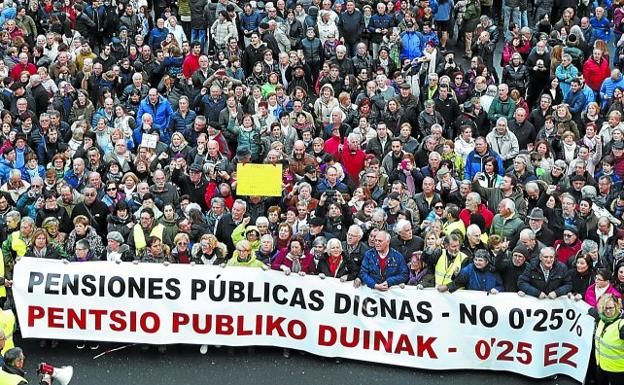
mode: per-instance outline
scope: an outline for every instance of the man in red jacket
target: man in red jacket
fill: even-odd
[[[341,153],[342,163],[346,171],[353,180],[356,185],[359,185],[359,174],[364,169],[364,165],[366,154],[360,147],[361,138],[359,134],[351,133],[347,137],[348,148],[344,148]]]
[[[28,55],[25,53],[19,53],[19,62],[15,64],[10,74],[11,78],[15,81],[19,82],[22,71],[26,71],[33,75],[37,73],[37,67],[33,64],[28,62]]]
[[[611,70],[608,60],[604,60],[602,50],[598,49],[593,49],[593,55],[584,63],[583,70],[583,76],[587,85],[592,89],[597,97],[598,95],[603,81],[610,76]]]
[[[488,209],[486,205],[481,202],[481,197],[477,192],[472,192],[466,195],[466,208],[462,209],[459,215],[460,220],[462,220],[467,228],[471,223],[471,219],[470,221],[471,214],[480,214],[484,219],[486,228],[490,228],[494,215],[492,211]]]

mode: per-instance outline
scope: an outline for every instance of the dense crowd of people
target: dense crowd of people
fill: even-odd
[[[315,274],[383,291],[407,285],[453,292],[459,289],[516,293],[544,299],[565,296],[589,303],[607,326],[596,343],[599,383],[623,383],[624,366],[610,365],[613,355],[600,350],[624,342],[619,302],[624,290],[624,122],[624,34],[624,0],[426,0],[410,1],[296,0],[257,1],[217,0],[103,0],[5,0],[0,6],[0,235],[3,260],[0,293],[5,309],[13,306],[11,295],[13,265],[23,256],[82,262],[101,260],[121,262],[202,264],[273,269],[289,274]],[[238,196],[236,164],[250,162],[283,165],[282,197]],[[599,305],[618,303],[618,314]],[[41,346],[58,346],[58,341],[41,341]]]

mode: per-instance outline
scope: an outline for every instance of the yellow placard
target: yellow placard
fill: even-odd
[[[248,164],[237,163],[237,181],[236,194],[247,196],[282,196],[282,164],[275,165],[269,164],[256,164],[246,163]]]

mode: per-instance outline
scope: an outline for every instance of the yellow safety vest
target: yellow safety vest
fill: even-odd
[[[21,237],[20,231],[19,230],[12,233],[11,234],[11,249],[16,252],[17,256],[22,257],[26,254],[27,249],[27,245],[25,242]]]
[[[4,355],[6,351],[14,347],[15,347],[13,340],[13,335],[15,327],[15,323],[16,319],[14,313],[10,310],[0,310],[0,327],[4,333],[6,340],[5,345],[0,354]]]
[[[0,264],[0,277],[5,277],[5,270],[4,257],[2,252],[0,249],[0,261],[2,261]],[[6,297],[6,288],[4,285],[0,285],[0,298],[2,298]]]
[[[3,370],[0,370],[0,385],[16,385],[22,382],[26,382],[27,383],[26,379],[16,374],[8,373]]]
[[[463,222],[464,221],[459,220],[454,222],[445,224],[444,229],[443,227],[443,232],[445,235],[449,235],[455,232],[459,232],[461,235],[463,239],[461,240],[465,239],[466,233],[466,228]]]
[[[448,264],[447,251],[443,250],[442,254],[438,260],[435,266],[435,285],[447,285],[451,282],[456,271],[460,270],[463,262],[468,258],[466,254],[459,252],[450,265]]]
[[[138,251],[144,249],[146,246],[146,240],[144,235],[143,228],[138,224],[133,227],[135,249]],[[163,233],[165,228],[162,224],[158,224],[153,227],[150,233],[150,236],[155,236],[162,241],[163,237]]]
[[[624,340],[620,339],[619,331],[623,321],[620,319],[605,327],[604,321],[600,321],[595,334],[595,357],[597,365],[603,370],[608,372],[619,373],[624,372]]]

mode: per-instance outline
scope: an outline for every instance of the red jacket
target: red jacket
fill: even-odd
[[[344,144],[343,151],[341,154],[341,162],[345,169],[348,174],[357,186],[359,183],[359,176],[360,172],[364,169],[365,158],[366,156],[365,152],[359,149],[353,154],[349,149],[348,144]]]
[[[28,71],[31,75],[33,75],[37,73],[37,67],[33,64],[28,62],[26,66],[24,66],[17,62],[11,71],[10,75],[13,80],[19,82],[20,80],[21,73],[24,71]]]
[[[196,70],[200,68],[199,61],[199,56],[194,56],[193,54],[189,54],[184,60],[182,70],[183,70],[183,74],[186,79],[189,79]]]
[[[491,227],[494,215],[493,212],[488,209],[485,204],[481,203],[479,206],[477,213],[482,215],[485,221],[485,225],[488,229]],[[471,212],[465,208],[460,211],[459,217],[463,222],[466,228],[471,224],[470,221]]]
[[[584,63],[583,70],[583,75],[585,82],[591,89],[595,91],[599,91],[604,80],[610,76],[611,72],[608,60],[602,59],[600,64],[595,61],[592,56]]]
[[[576,255],[582,246],[582,242],[579,238],[573,245],[569,245],[563,242],[564,241],[560,239],[555,241],[554,245],[556,252],[558,261],[564,264],[566,264],[571,257]]]

